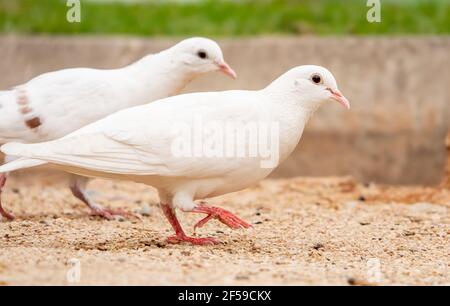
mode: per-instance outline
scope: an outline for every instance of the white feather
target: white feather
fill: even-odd
[[[302,66],[288,72],[261,91],[232,91],[213,93],[199,93],[182,95],[161,100],[148,105],[140,106],[121,111],[95,123],[89,125],[59,140],[34,145],[9,144],[0,149],[5,153],[45,161],[56,165],[60,169],[73,173],[96,177],[128,179],[149,184],[159,189],[161,194],[168,194],[173,197],[180,193],[189,193],[193,199],[215,196],[248,187],[270,174],[273,169],[263,168],[260,163],[261,158],[233,156],[212,158],[198,157],[177,157],[173,154],[172,145],[178,134],[173,133],[173,126],[182,123],[193,129],[195,118],[201,118],[206,122],[216,122],[223,126],[228,122],[256,123],[269,122],[279,123],[280,163],[294,150],[301,137],[305,124],[314,111],[331,96],[325,85],[336,86],[332,74],[323,68],[314,66]],[[315,85],[308,79],[313,71],[318,71],[326,76],[328,80],[324,85]],[[183,209],[193,203],[174,203]],[[0,167],[0,172],[6,171]]]
[[[0,167],[2,169],[3,173],[10,172],[21,169],[30,168],[47,164],[47,162],[39,160],[36,160],[24,158],[20,158],[6,164]]]
[[[203,38],[191,38],[181,42],[171,48],[154,55],[150,55],[124,68],[107,70],[84,68],[67,69],[43,74],[12,90],[0,92],[0,143],[14,142],[21,143],[38,143],[57,139],[120,110],[175,95],[193,79],[199,75],[221,69],[226,66],[221,49],[214,41]],[[6,172],[39,165],[43,162],[22,159],[1,167]],[[17,144],[9,144],[4,147],[6,154],[29,156],[28,147]],[[70,182],[79,188],[79,178],[72,178]],[[198,54],[199,50],[208,53],[207,58],[201,58]],[[229,69],[223,72],[233,75],[233,71]],[[10,161],[10,155],[5,159]],[[85,186],[86,182],[80,184]]]
[[[171,48],[154,55],[150,55],[124,68],[107,70],[84,68],[67,69],[43,74],[14,90],[0,93],[0,143],[15,142],[35,143],[60,138],[82,127],[123,109],[147,103],[176,94],[192,80],[197,75],[219,69],[215,64],[203,66],[201,61],[195,62],[189,56],[195,57],[195,48],[203,48],[211,50],[211,60],[223,61],[223,56],[221,50],[215,42],[202,38],[194,38],[183,41]],[[27,107],[32,111],[26,114],[21,113],[18,103],[18,89],[23,90],[28,101]],[[26,126],[25,121],[34,118],[39,118],[42,124],[38,129],[31,129]]]

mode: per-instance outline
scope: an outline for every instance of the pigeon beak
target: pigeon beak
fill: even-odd
[[[327,90],[331,92],[332,96],[330,97],[335,100],[345,107],[345,108],[350,109],[350,103],[347,99],[340,91],[336,89],[334,90],[330,88],[327,88]]]
[[[238,78],[236,72],[225,62],[221,62],[223,63],[217,63],[217,65],[220,71],[224,73],[234,79]]]

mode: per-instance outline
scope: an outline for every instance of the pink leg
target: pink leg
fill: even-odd
[[[194,208],[191,212],[208,214],[207,216],[195,224],[194,228],[198,228],[203,226],[212,219],[216,219],[229,227],[233,229],[248,228],[252,227],[251,225],[235,215],[228,211],[220,208],[214,207],[209,206],[203,203],[198,206],[199,207]]]
[[[115,216],[132,217],[140,219],[140,217],[135,214],[121,210],[120,209],[116,210],[105,208],[95,203],[90,199],[82,188],[75,184],[70,188],[73,195],[87,205],[91,210],[91,215],[95,216],[99,216],[108,220],[114,220]]]
[[[175,244],[186,242],[190,243],[194,245],[212,245],[220,243],[213,238],[200,238],[188,237],[184,232],[176,216],[174,209],[170,205],[166,204],[160,204],[164,214],[168,220],[174,230],[176,234],[167,238],[168,242]]]
[[[6,174],[1,174],[0,177],[0,215],[6,219],[10,221],[14,220],[14,216],[3,209],[1,199],[2,190],[6,183],[7,179],[7,178]]]

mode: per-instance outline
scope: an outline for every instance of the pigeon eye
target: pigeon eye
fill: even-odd
[[[322,78],[320,75],[316,74],[312,75],[311,79],[313,83],[318,84],[319,84],[323,83]]]
[[[197,55],[202,59],[206,59],[207,57],[207,53],[204,51],[198,51]]]

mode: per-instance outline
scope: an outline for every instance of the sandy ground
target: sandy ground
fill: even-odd
[[[144,213],[143,220],[127,220],[105,221],[88,215],[88,210],[60,186],[28,186],[26,180],[10,180],[8,190],[3,193],[7,208],[16,214],[17,220],[7,223],[0,223],[0,284],[7,285],[42,284],[118,284],[180,285],[313,284],[450,284],[450,191],[446,189],[394,187],[356,184],[350,177],[337,178],[300,178],[285,180],[268,180],[251,189],[211,200],[210,203],[233,211],[254,225],[254,229],[233,231],[214,220],[196,233],[200,236],[212,236],[224,241],[221,245],[205,247],[166,244],[165,237],[172,232],[157,206],[157,194],[147,187],[130,183],[94,181],[90,186],[98,200],[106,205]],[[192,226],[200,216],[182,213],[180,217],[187,232],[192,233]]]

